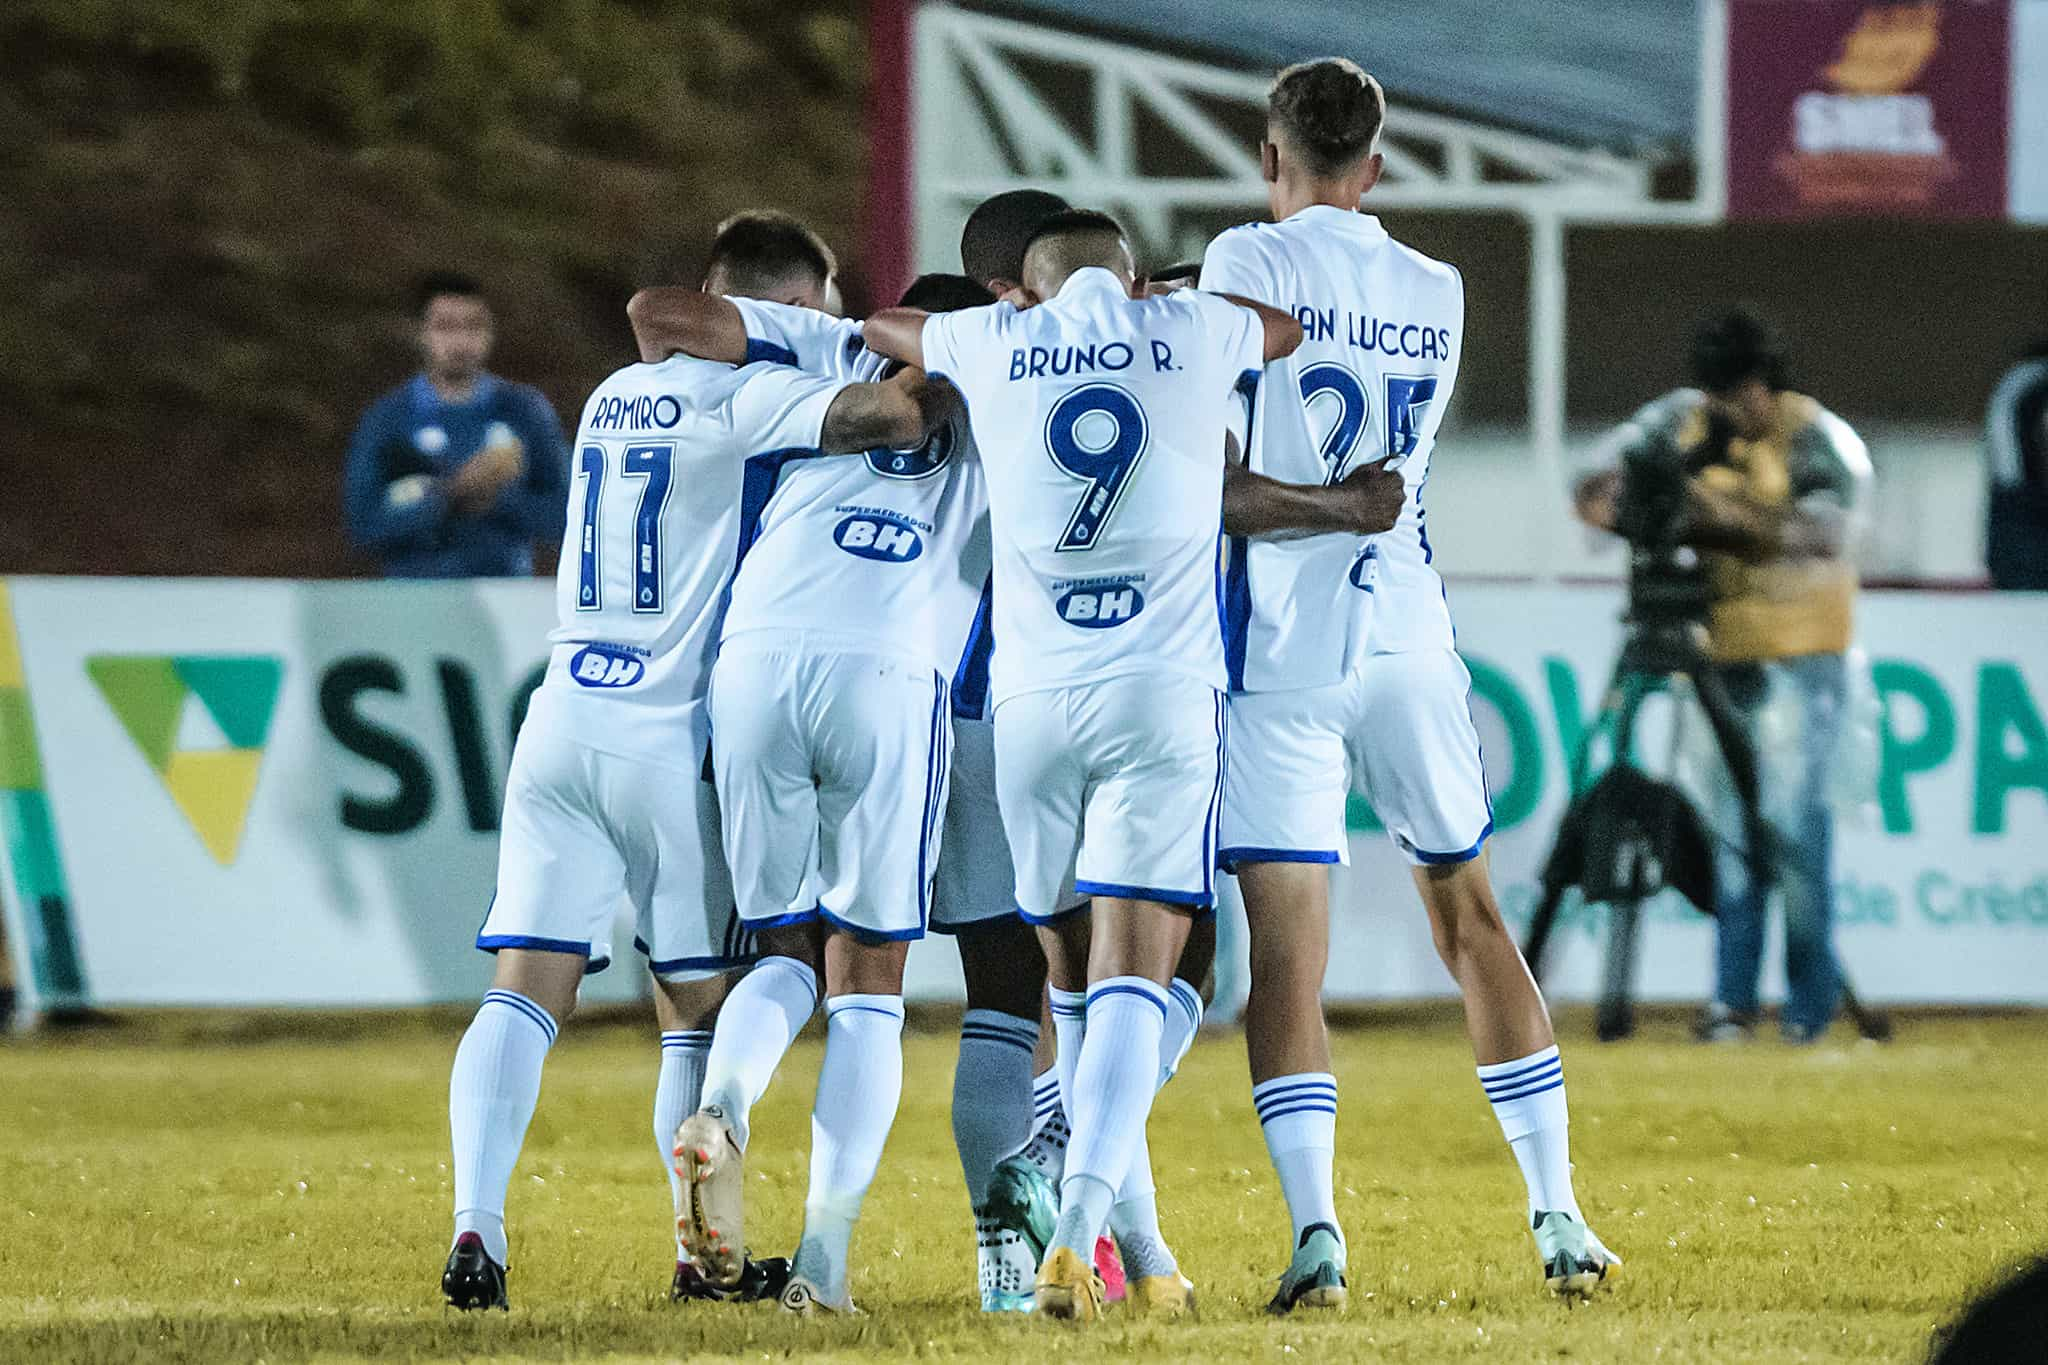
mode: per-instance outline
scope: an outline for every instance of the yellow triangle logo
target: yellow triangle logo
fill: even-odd
[[[232,864],[237,856],[262,757],[261,749],[186,750],[171,754],[163,774],[163,784],[215,861],[224,867]]]

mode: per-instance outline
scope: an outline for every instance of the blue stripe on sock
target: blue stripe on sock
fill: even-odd
[[[557,1026],[545,1010],[536,1003],[514,992],[503,990],[490,990],[483,999],[485,1004],[496,1002],[511,1007],[527,1017],[541,1029],[551,1045],[557,1035]]]
[[[866,1004],[833,1006],[828,1001],[827,1012],[828,1021],[832,1016],[843,1013],[866,1012],[879,1014],[901,1022],[905,1016],[900,1009],[894,1010]]]
[[[1544,1083],[1536,1084],[1528,1088],[1509,1093],[1489,1095],[1489,1101],[1496,1104],[1512,1100],[1522,1099],[1551,1090],[1563,1088],[1564,1083],[1561,1076]]]
[[[1269,1103],[1278,1099],[1300,1094],[1317,1093],[1327,1093],[1334,1096],[1337,1088],[1334,1080],[1324,1081],[1308,1081],[1273,1085],[1269,1088],[1255,1089],[1253,1096],[1255,1105]]]
[[[1007,1045],[1028,1053],[1035,1050],[1035,1043],[1009,1034],[963,1029],[960,1036],[963,1041],[975,1041]]]
[[[1338,1112],[1334,1102],[1318,1102],[1306,1101],[1282,1107],[1269,1112],[1262,1112],[1259,1116],[1262,1126],[1276,1119],[1297,1113],[1314,1112],[1328,1113],[1333,1116]]]
[[[1516,1070],[1491,1072],[1487,1069],[1481,1069],[1478,1074],[1482,1084],[1491,1085],[1515,1080],[1561,1060],[1558,1049],[1554,1046],[1524,1062],[1515,1064]]]
[[[1311,1093],[1292,1096],[1255,1105],[1255,1111],[1262,1121],[1276,1113],[1297,1105],[1326,1106],[1334,1108],[1338,1101],[1337,1096],[1333,1093],[1315,1094]]]
[[[1524,1073],[1512,1080],[1483,1082],[1483,1088],[1489,1096],[1516,1089],[1540,1081],[1554,1079],[1562,1075],[1561,1063],[1553,1062],[1548,1066]]]
[[[1144,1000],[1159,1009],[1163,1019],[1167,1010],[1163,992],[1156,986],[1149,990],[1135,985],[1105,984],[1091,989],[1086,996],[1090,1008],[1100,999],[1114,994],[1128,994]]]

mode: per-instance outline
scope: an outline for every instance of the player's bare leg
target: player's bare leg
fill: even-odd
[[[821,929],[813,923],[762,931],[755,937],[761,958],[732,988],[719,1016],[705,1068],[700,1107],[678,1127],[675,1145],[677,1172],[685,1188],[677,1220],[681,1243],[699,1274],[715,1289],[729,1292],[739,1289],[746,1267],[744,1164],[751,1108],[771,1082],[778,1064],[817,1005],[824,953]]]
[[[824,942],[827,1036],[813,1112],[810,1176],[801,1241],[781,1301],[784,1309],[806,1313],[853,1313],[848,1274],[851,1235],[899,1105],[902,1085],[902,979],[908,944],[900,940],[875,940],[835,928]]]
[[[1061,1194],[1061,1215],[1038,1281],[1038,1310],[1059,1317],[1088,1320],[1100,1314],[1102,1286],[1089,1261],[1132,1162],[1157,1087],[1161,1041],[1169,1008],[1167,987],[1187,936],[1189,921],[1185,911],[1157,902],[1098,896],[1094,903],[1085,974],[1087,986],[1085,1017],[1069,1090],[1069,1111],[1074,1127]],[[1050,979],[1056,984],[1075,980],[1073,934],[1045,934]],[[1057,1024],[1060,996],[1053,997]]]
[[[1329,954],[1328,864],[1265,861],[1238,867],[1239,886],[1246,906],[1251,966],[1245,1023],[1254,1101],[1292,1221],[1290,1264],[1268,1309],[1282,1313],[1296,1308],[1343,1309],[1348,1299],[1346,1247],[1334,1204],[1334,1146],[1336,1091],[1321,995]]]
[[[451,1305],[463,1309],[509,1306],[505,1282],[509,1256],[504,1220],[506,1192],[538,1098],[544,1060],[561,1024],[572,1011],[588,959],[579,954],[507,948],[498,953],[492,984],[457,1050],[450,1081],[450,1117],[456,1234],[442,1278],[442,1291]]]
[[[1492,890],[1484,853],[1463,862],[1416,867],[1413,874],[1429,916],[1436,948],[1461,990],[1480,1080],[1528,1186],[1530,1225],[1544,1263],[1547,1286],[1560,1293],[1590,1293],[1621,1264],[1586,1227],[1572,1187],[1567,1109],[1561,1063],[1543,998],[1504,922]]]
[[[1040,1253],[1055,1214],[1051,1194],[1053,1187],[1025,1152],[1032,1148],[1036,1125],[1050,1118],[1057,1125],[1037,1147],[1063,1155],[1066,1127],[1050,1065],[1052,1053],[1043,972],[1044,959],[1033,927],[1014,914],[961,926],[955,937],[961,957],[967,1004],[954,1083],[952,1123],[975,1222],[979,1297],[983,1311],[1029,1311]],[[1040,1074],[1035,1056],[1043,1049],[1051,1092],[1049,1109],[1034,1079]],[[1001,1184],[1004,1217],[992,1207],[992,1192]],[[1043,1211],[1033,1240],[1033,1209],[1040,1204]]]

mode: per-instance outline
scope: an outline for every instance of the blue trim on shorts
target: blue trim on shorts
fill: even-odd
[[[1490,815],[1476,842],[1468,848],[1455,852],[1437,853],[1416,849],[1409,850],[1414,858],[1426,865],[1452,865],[1471,861],[1478,856],[1487,840],[1495,832]]]
[[[820,918],[821,907],[815,906],[808,910],[787,913],[782,915],[751,920],[736,916],[737,922],[746,934],[755,934],[763,931],[809,923]]]
[[[927,929],[922,923],[914,928],[892,931],[878,931],[855,925],[827,911],[822,905],[815,910],[816,916],[828,925],[865,943],[912,941],[924,938]]]
[[[1014,907],[1016,915],[1027,923],[1034,925],[1049,925],[1079,913],[1088,912],[1091,908],[1091,903],[1084,899],[1075,904],[1055,910],[1051,915],[1037,916],[1026,910],[1019,904]]]
[[[750,966],[758,960],[758,955],[735,956],[721,955],[654,960],[650,947],[637,934],[633,941],[634,948],[647,958],[649,970],[658,975],[671,972],[699,970],[735,970]]]
[[[479,933],[474,945],[480,950],[494,954],[503,949],[556,952],[586,958],[585,975],[594,974],[603,970],[611,964],[611,957],[592,957],[592,945],[586,941],[561,940],[529,935],[486,935]]]
[[[916,892],[920,926],[917,936],[921,937],[930,920],[932,894],[937,860],[932,854],[944,812],[950,754],[947,746],[951,739],[949,683],[944,675],[934,671],[934,701],[929,725],[926,787],[921,821]]]
[[[1205,891],[1213,904],[1217,861],[1216,852],[1220,843],[1220,829],[1227,765],[1227,700],[1223,693],[1214,691],[1216,738],[1216,778],[1204,825],[1203,836],[1202,869]]]
[[[1339,864],[1342,856],[1335,850],[1274,848],[1250,846],[1233,846],[1219,851],[1216,864],[1222,871],[1235,873],[1239,866],[1250,863]]]
[[[1214,900],[1213,890],[1197,892],[1077,880],[1073,887],[1077,894],[1152,901],[1189,908],[1206,910],[1213,908]]]

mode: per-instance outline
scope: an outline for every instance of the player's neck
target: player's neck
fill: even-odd
[[[480,386],[481,372],[453,373],[437,373],[429,371],[427,377],[438,398],[444,403],[452,405],[462,405],[474,401]]]
[[[1284,220],[1312,206],[1326,206],[1348,211],[1358,211],[1361,197],[1350,190],[1349,186],[1330,181],[1283,177],[1279,183],[1275,207],[1277,220]]]

